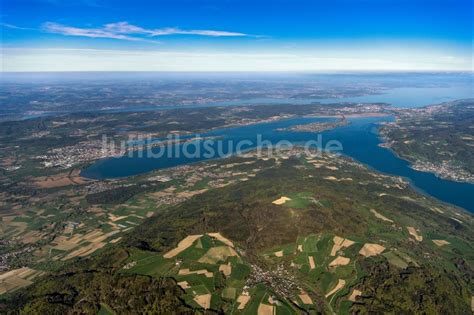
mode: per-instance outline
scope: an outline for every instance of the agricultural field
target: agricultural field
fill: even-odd
[[[21,288],[27,286],[31,284],[33,279],[38,276],[41,276],[44,272],[32,269],[25,267],[9,271],[0,275],[0,295],[8,292],[12,292]]]
[[[195,170],[198,166],[186,166],[169,170],[159,171],[125,180],[115,180],[104,182],[86,181],[71,185],[42,188],[38,192],[51,196],[45,201],[39,197],[31,198],[24,202],[6,203],[10,210],[0,213],[0,229],[3,239],[8,241],[8,245],[0,249],[0,254],[6,255],[0,270],[20,268],[26,265],[32,268],[47,272],[61,267],[62,263],[94,254],[106,247],[112,247],[121,241],[123,236],[146,220],[169,207],[183,202],[210,189],[222,187],[245,180],[256,175],[259,171],[272,165],[269,161],[261,161],[245,157],[234,157],[227,160],[199,166],[201,172],[197,176]],[[6,289],[3,293],[11,291]]]
[[[218,233],[208,233],[203,235],[190,235],[179,242],[177,247],[162,255],[152,255],[143,251],[138,251],[132,254],[121,272],[148,275],[158,277],[172,277],[180,288],[185,291],[184,300],[191,306],[206,309],[218,309],[226,305],[230,311],[233,307],[240,308],[237,302],[238,294],[242,295],[245,284],[245,279],[250,271],[248,266],[237,252],[232,242]]]
[[[69,225],[58,231],[55,237],[42,246],[40,259],[51,256],[54,262],[36,261],[28,267],[36,271],[35,278],[22,278],[15,289],[6,288],[0,298],[3,304],[28,313],[40,309],[108,314],[129,312],[132,308],[147,312],[168,312],[172,309],[191,312],[221,312],[233,314],[272,314],[386,312],[388,300],[392,309],[401,312],[426,309],[435,312],[468,313],[472,299],[473,229],[474,220],[471,215],[459,209],[439,202],[412,189],[404,179],[377,173],[350,159],[326,153],[316,156],[308,156],[298,148],[283,156],[262,159],[253,150],[243,155],[139,176],[129,183],[143,188],[124,201],[110,202],[106,191],[94,193],[94,197],[84,204],[88,211],[77,225]],[[7,219],[22,227],[35,223],[25,215],[18,221]],[[415,290],[430,298],[421,300],[411,293]],[[59,214],[51,208],[42,215]],[[50,303],[51,295],[62,303]],[[133,301],[133,305],[122,302]]]
[[[134,251],[126,262],[121,272],[159,277],[172,277],[184,292],[184,300],[192,307],[206,309],[221,309],[228,313],[241,314],[269,313],[296,314],[299,310],[316,311],[314,303],[325,299],[330,309],[340,309],[340,305],[351,303],[349,294],[359,290],[354,288],[364,275],[357,260],[379,255],[381,253],[361,250],[367,245],[336,236],[326,235],[309,235],[305,237],[299,237],[296,243],[277,248],[275,252],[263,253],[262,257],[267,264],[278,265],[284,264],[288,269],[288,275],[292,281],[299,284],[294,291],[279,294],[269,286],[259,283],[253,284],[249,277],[253,268],[253,277],[264,281],[275,281],[272,276],[255,267],[246,259],[237,253],[234,243],[219,233],[209,233],[201,235],[190,235],[179,242],[177,247],[162,255],[154,254],[144,251]]]

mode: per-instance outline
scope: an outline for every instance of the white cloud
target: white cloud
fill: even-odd
[[[128,36],[104,29],[82,28],[73,27],[67,26],[60,24],[51,22],[47,22],[42,25],[42,29],[47,32],[65,35],[68,36],[77,36],[95,38],[108,38],[134,41],[142,39]]]
[[[296,51],[285,53],[278,53],[274,51],[250,52],[229,51],[225,52],[200,51],[128,50],[65,49],[30,49],[6,48],[0,57],[3,65],[3,71],[344,71],[348,70],[361,71],[447,71],[454,70],[463,71],[471,69],[471,59],[457,54],[455,60],[446,60],[443,54],[434,52],[430,50],[420,51],[416,55],[413,51],[397,52],[383,50],[371,51],[371,49],[344,55],[337,50],[325,51]]]
[[[235,32],[212,30],[184,30],[176,28],[147,29],[125,22],[109,23],[100,28],[85,28],[73,27],[51,22],[47,22],[42,25],[42,29],[47,32],[65,35],[68,36],[78,36],[94,38],[108,38],[133,41],[145,40],[143,37],[139,37],[138,35],[143,35],[147,38],[152,37],[168,35],[193,35],[217,37],[235,37],[250,36],[247,34]]]
[[[2,23],[4,22],[0,23],[0,27],[1,26],[5,28],[20,30],[35,30],[32,28],[22,27],[15,25],[7,23]]]
[[[134,25],[132,25],[127,22],[118,22],[116,23],[111,23],[104,25],[104,29],[109,31],[112,32],[118,33],[139,34],[144,34],[148,32],[149,31],[145,29]]]
[[[162,30],[156,30],[154,31],[154,35],[158,36],[159,35],[182,34],[189,35],[199,35],[203,36],[222,37],[229,37],[246,36],[250,36],[248,35],[243,33],[231,32],[224,31],[206,30],[194,30],[186,31],[178,29],[166,29]]]

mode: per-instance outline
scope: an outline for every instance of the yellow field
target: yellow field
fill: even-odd
[[[109,243],[114,244],[118,242],[123,238],[121,237],[119,237],[110,241],[109,242]]]
[[[283,251],[278,251],[273,254],[277,257],[283,257]]]
[[[234,247],[234,246],[233,242],[223,236],[219,233],[208,233],[206,234],[214,238],[227,245],[227,246]]]
[[[210,308],[211,300],[211,294],[205,294],[203,295],[198,295],[194,297],[194,301],[198,304],[203,308],[205,309],[209,309]]]
[[[91,254],[97,250],[105,246],[107,244],[105,243],[93,243],[84,246],[70,253],[61,260],[66,260],[80,256],[81,257],[83,257]]]
[[[329,265],[329,267],[334,267],[348,265],[350,262],[350,258],[342,257],[343,256],[338,256],[337,258],[332,261]]]
[[[177,283],[179,287],[180,286],[183,290],[190,288],[190,286],[188,282],[186,281],[182,281]]]
[[[258,315],[274,315],[275,313],[275,308],[273,305],[269,305],[261,303],[260,304],[258,308]]]
[[[202,237],[202,233],[198,235],[190,235],[185,238],[181,241],[178,244],[176,248],[168,252],[163,255],[164,258],[172,258],[176,256],[191,246],[194,242],[195,241],[201,237]]]
[[[178,273],[180,275],[188,275],[193,274],[204,275],[208,278],[212,278],[213,277],[213,273],[208,271],[205,269],[197,270],[193,271],[189,271],[191,270],[186,268],[184,269],[180,269]]]
[[[13,270],[0,274],[0,295],[5,293],[10,292],[29,285],[32,284],[32,279],[43,274],[44,272],[25,267]]]
[[[326,298],[334,294],[340,290],[345,286],[346,282],[345,280],[341,279],[339,279],[338,282],[334,288],[325,295]]]
[[[381,254],[385,249],[386,248],[382,246],[377,244],[366,243],[361,249],[358,253],[366,257],[375,256]]]
[[[230,262],[227,264],[221,264],[219,267],[219,271],[223,273],[226,277],[230,276],[232,271],[232,266]]]
[[[331,251],[330,256],[336,256],[336,253],[341,249],[349,247],[355,243],[352,240],[346,239],[343,238],[338,236],[334,236],[333,240],[334,244]]]
[[[436,245],[441,247],[442,246],[451,244],[448,241],[444,240],[432,240],[435,245],[436,243]]]
[[[355,299],[363,293],[359,290],[355,289],[354,289],[351,294],[349,298],[349,300],[354,302],[355,301],[357,300]]]
[[[420,242],[424,239],[423,238],[421,235],[419,235],[417,230],[413,227],[407,227],[407,229],[410,235],[412,235],[415,239],[416,240]]]
[[[281,205],[291,200],[290,198],[283,196],[278,199],[273,201],[272,203],[276,205]]]
[[[312,300],[307,293],[303,292],[305,293],[300,294],[299,297],[304,304],[311,305],[313,304],[313,301]]]
[[[250,300],[250,296],[249,295],[245,295],[241,294],[237,299],[237,303],[239,303],[238,310],[243,310],[247,304]]]

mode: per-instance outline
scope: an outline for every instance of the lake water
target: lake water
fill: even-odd
[[[388,103],[395,107],[404,108],[411,108],[420,107],[461,99],[473,98],[474,94],[472,85],[466,85],[462,84],[448,87],[414,87],[394,88],[388,89],[379,94],[350,97],[336,98],[310,99],[306,98],[294,99],[259,98],[246,100],[241,100],[213,103],[213,106],[233,106],[249,104],[249,105],[266,104],[280,104],[284,103],[300,105],[305,104],[309,104],[318,102],[323,104],[327,104],[343,102],[356,103]]]
[[[378,171],[393,175],[401,176],[410,180],[414,187],[442,201],[453,204],[474,212],[474,185],[455,182],[438,178],[432,174],[416,171],[410,168],[408,162],[399,158],[391,151],[378,145],[381,143],[377,131],[378,124],[392,119],[388,117],[379,118],[364,118],[350,119],[351,124],[321,133],[323,148],[330,140],[338,140],[342,145],[343,149],[342,153],[355,159]],[[325,118],[299,118],[234,128],[219,129],[200,135],[204,137],[218,137],[219,141],[209,146],[217,151],[219,142],[222,153],[235,153],[238,143],[243,140],[250,141],[242,150],[254,148],[258,145],[258,135],[262,136],[260,141],[268,141],[273,144],[283,140],[289,141],[294,144],[301,144],[311,140],[317,141],[317,134],[308,132],[279,132],[274,130],[299,124],[329,120]],[[167,150],[161,151],[165,154],[160,158],[129,156],[117,158],[112,158],[99,161],[83,171],[82,176],[99,179],[124,177],[148,172],[154,170],[192,163],[220,157],[216,154],[207,156],[191,157],[184,156],[184,151],[194,146],[178,145],[179,157],[168,157]],[[202,142],[198,147],[201,153],[205,152]],[[158,149],[153,150],[156,154]]]
[[[428,88],[396,88],[390,89],[381,94],[356,97],[352,97],[337,99],[339,101],[360,103],[358,102],[381,102],[388,103],[396,107],[405,108],[410,108],[426,106],[454,100],[472,98],[474,94],[473,91],[472,86],[464,85],[459,86]],[[334,102],[334,99],[323,99],[319,102],[325,103]]]

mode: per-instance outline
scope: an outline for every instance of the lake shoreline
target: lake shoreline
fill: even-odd
[[[474,185],[441,179],[430,173],[419,172],[411,169],[407,161],[398,157],[389,149],[378,146],[382,142],[379,131],[380,123],[387,120],[383,117],[394,117],[389,115],[382,117],[351,118],[352,124],[319,133],[326,140],[339,140],[344,146],[344,150],[340,153],[378,172],[392,176],[397,176],[408,179],[413,187],[420,190],[426,195],[437,199],[443,202],[455,205],[470,212],[474,212],[469,196],[474,195]],[[218,156],[204,159],[179,159],[123,158],[103,160],[98,161],[81,172],[84,177],[98,179],[113,179],[145,174],[160,169],[166,169],[181,165],[192,164],[199,162],[222,158]],[[237,141],[247,139],[254,139],[256,134],[262,134],[265,139],[275,143],[281,140],[287,140],[295,145],[315,139],[315,133],[305,132],[273,132],[280,127],[288,127],[295,124],[309,123],[316,120],[316,118],[294,118],[240,127],[217,129],[201,135],[202,136],[221,136],[227,141]],[[249,147],[248,151],[257,147]]]

